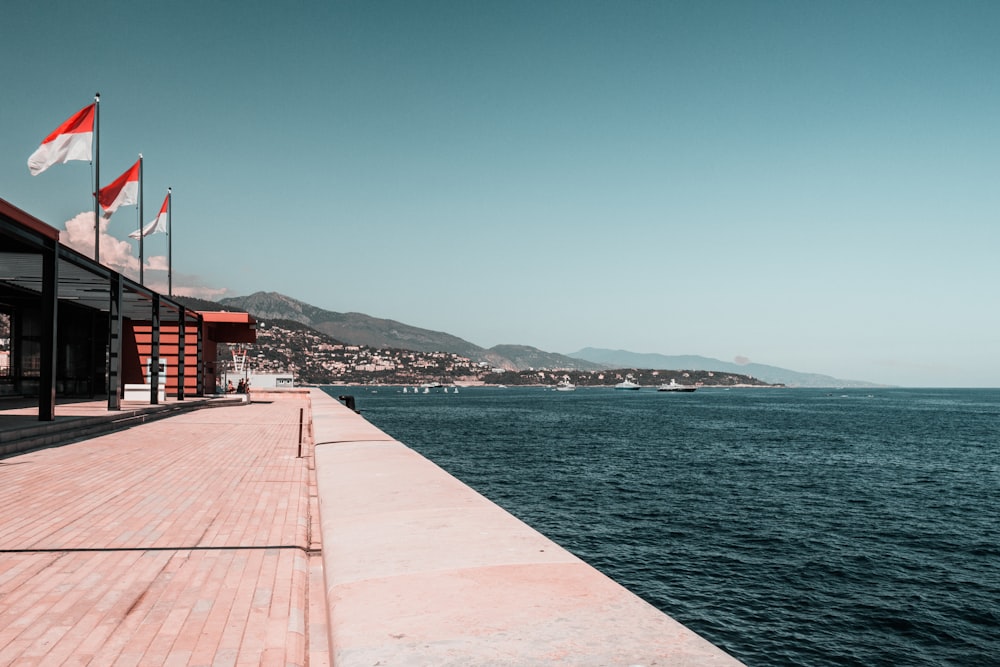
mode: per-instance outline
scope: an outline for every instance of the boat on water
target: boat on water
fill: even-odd
[[[574,391],[577,387],[567,378],[565,378],[556,384],[555,391]]]
[[[672,378],[669,383],[661,384],[656,391],[665,392],[693,392],[696,390],[696,386],[678,384],[675,379]]]
[[[626,376],[624,381],[617,384],[613,387],[617,390],[640,390],[640,385],[634,382],[634,377],[630,374]]]

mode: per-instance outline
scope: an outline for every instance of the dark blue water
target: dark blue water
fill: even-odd
[[[1000,665],[1000,390],[703,390],[690,394],[581,389],[567,393],[535,388],[468,388],[457,394],[403,394],[396,388],[330,390],[354,395],[366,418],[687,626],[750,665]]]

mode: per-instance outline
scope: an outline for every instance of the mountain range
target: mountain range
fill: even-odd
[[[423,352],[452,352],[476,361],[486,362],[495,367],[513,371],[531,368],[555,368],[571,370],[599,370],[607,367],[599,364],[543,351],[527,346],[502,345],[487,349],[450,334],[416,327],[393,320],[378,318],[357,312],[339,313],[322,309],[275,292],[258,292],[248,296],[224,298],[218,303],[225,308],[241,310],[250,313],[259,320],[289,320],[299,322],[346,344],[413,350]]]
[[[260,321],[287,320],[298,322],[348,345],[364,345],[379,348],[394,348],[428,352],[450,352],[506,370],[550,369],[588,371],[608,369],[696,370],[732,373],[751,376],[768,383],[804,387],[873,387],[878,385],[866,382],[838,379],[830,376],[795,371],[762,364],[738,364],[695,355],[668,355],[586,347],[569,355],[549,352],[525,345],[498,345],[487,349],[448,333],[415,327],[393,320],[374,317],[356,312],[340,313],[319,308],[275,292],[258,292],[248,296],[223,298],[217,303],[186,299],[179,299],[190,307],[202,310],[223,309],[249,312]]]
[[[627,367],[657,369],[685,369],[711,371],[748,375],[772,384],[783,384],[787,386],[808,387],[875,387],[880,385],[862,381],[838,379],[827,375],[800,372],[769,365],[753,363],[741,364],[695,355],[665,355],[654,353],[638,353],[621,350],[615,350],[587,347],[567,356],[602,364],[606,367],[617,368]]]

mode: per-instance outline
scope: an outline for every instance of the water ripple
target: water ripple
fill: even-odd
[[[370,420],[686,625],[751,665],[990,665],[1000,660],[1000,391],[898,390],[823,392],[808,390],[711,391],[678,396],[591,389],[561,394],[534,388],[503,391],[484,388],[464,390],[461,396],[372,394],[358,398]]]

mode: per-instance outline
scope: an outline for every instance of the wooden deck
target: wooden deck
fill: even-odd
[[[0,665],[328,665],[329,661],[312,456],[307,426],[302,458],[298,457],[300,408],[309,420],[308,393],[271,393],[250,404],[194,410],[69,444],[0,458]],[[82,414],[100,413],[100,407],[81,405],[73,409]],[[72,418],[69,406],[56,411]],[[18,420],[8,411],[7,427]]]

